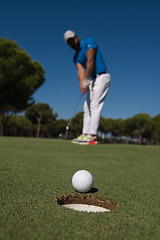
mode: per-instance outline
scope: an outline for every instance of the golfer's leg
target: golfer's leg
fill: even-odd
[[[89,89],[87,93],[86,99],[84,103],[83,114],[83,128],[82,133],[84,134],[88,134],[90,129],[91,117],[90,106],[91,90],[91,85],[90,83]]]
[[[104,75],[100,76],[96,79],[93,91],[93,95],[92,100],[90,104],[91,117],[90,128],[90,134],[97,135],[97,133],[99,125],[100,117],[103,105],[104,105],[104,101],[109,89],[111,77],[110,78],[110,74],[106,74]]]

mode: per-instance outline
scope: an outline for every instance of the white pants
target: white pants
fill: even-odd
[[[109,89],[111,78],[110,74],[109,73],[105,73],[105,74],[100,75],[91,81],[90,80],[89,90],[88,90],[86,99],[84,103],[84,107],[83,124],[83,131],[82,129],[83,134],[88,134],[97,135],[98,128],[100,119],[100,117],[105,98]]]

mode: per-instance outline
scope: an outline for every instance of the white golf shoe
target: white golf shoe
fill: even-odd
[[[80,136],[72,140],[72,143],[79,144],[79,142],[83,140],[83,138],[87,135],[81,134]]]
[[[98,141],[97,143],[97,137],[95,136],[93,136],[89,134],[90,135],[85,135],[83,138],[78,141],[78,144],[85,145],[97,145]]]

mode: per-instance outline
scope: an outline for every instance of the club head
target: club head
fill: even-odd
[[[68,138],[68,133],[69,127],[68,126],[66,127],[65,138]]]
[[[68,131],[69,127],[67,125],[65,134],[61,133],[60,132],[59,137],[63,139],[67,139],[68,137]]]

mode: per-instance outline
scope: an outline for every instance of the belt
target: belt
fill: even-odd
[[[103,74],[109,73],[109,71],[105,71],[100,73],[99,73],[93,76],[93,80],[94,79],[99,76]]]

